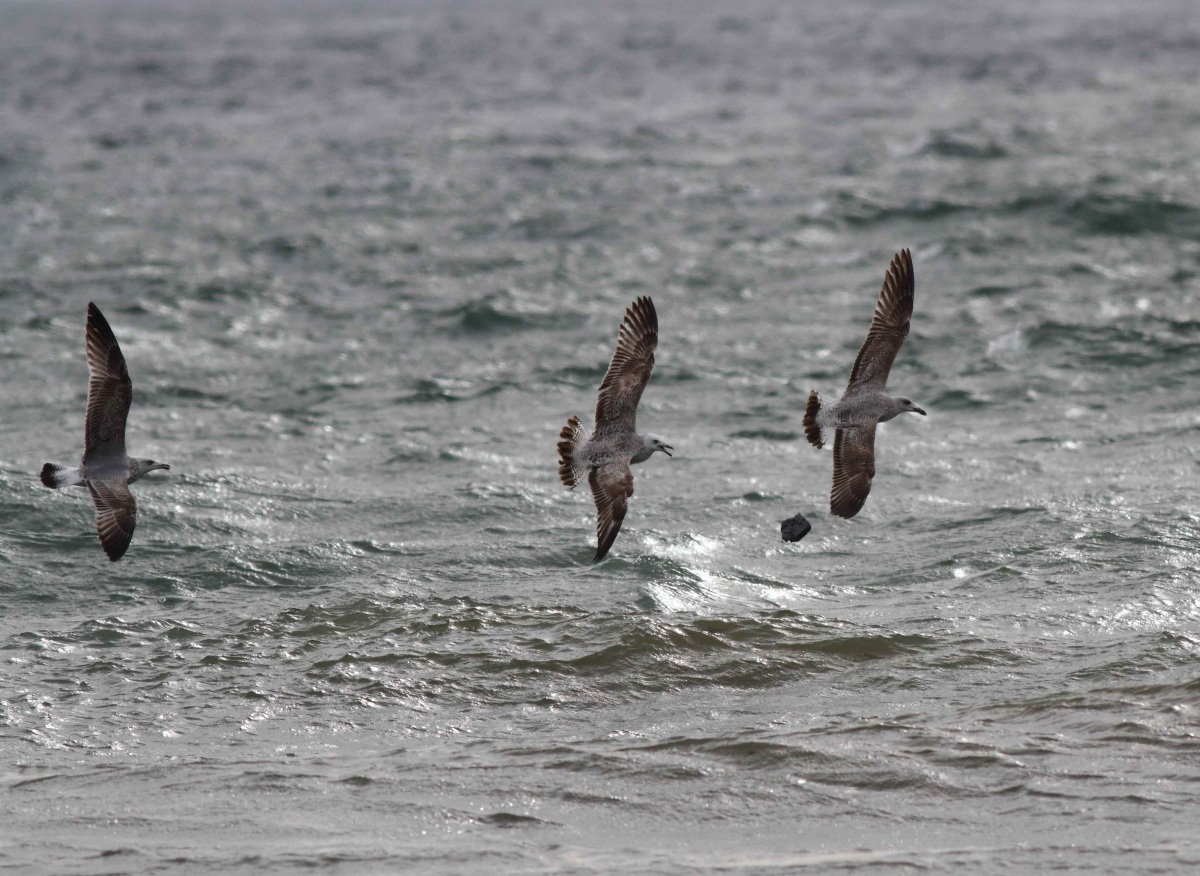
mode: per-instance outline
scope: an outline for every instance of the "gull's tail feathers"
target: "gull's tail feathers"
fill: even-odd
[[[558,472],[563,484],[572,489],[582,480],[586,478],[588,465],[577,458],[577,452],[587,439],[586,428],[577,417],[572,416],[560,433],[560,440],[558,444],[559,462]]]
[[[51,463],[46,463],[41,470],[40,477],[42,484],[49,488],[54,489],[69,486],[83,484],[84,481],[78,470]]]
[[[820,394],[812,389],[809,396],[803,421],[804,428],[806,437],[813,446],[819,449],[823,447],[825,439],[818,415],[822,404]]]

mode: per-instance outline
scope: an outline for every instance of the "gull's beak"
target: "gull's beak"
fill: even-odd
[[[170,470],[170,466],[167,464],[161,464],[162,469],[165,470]]]
[[[923,409],[914,405],[914,412],[921,414],[922,416],[926,416],[926,411]]]
[[[674,448],[670,445],[662,444],[659,449],[660,449],[669,457],[673,456],[670,452]]]

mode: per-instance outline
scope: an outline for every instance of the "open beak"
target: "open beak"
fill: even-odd
[[[669,457],[673,456],[670,452],[674,448],[670,445],[661,444],[659,449],[660,449]]]

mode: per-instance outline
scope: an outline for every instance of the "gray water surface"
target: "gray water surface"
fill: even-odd
[[[84,3],[0,3],[0,869],[23,873],[293,872],[384,873],[1187,873],[1200,864],[1200,609],[1196,430],[1200,422],[1200,21],[1194,2],[812,3]],[[558,484],[554,444],[568,415],[590,416],[625,306],[651,294],[661,319],[658,362],[638,419],[677,449],[636,468],[636,494],[610,559],[595,567],[591,498]],[[808,389],[841,392],[891,255],[914,250],[917,309],[889,386],[929,410],[880,428],[874,492],[854,521],[827,514],[831,456],[804,441],[801,419]],[[135,381],[129,448],[172,467],[138,481],[139,526],[126,559],[111,565],[100,550],[86,492],[44,490],[39,466],[78,458],[86,390],[83,327],[89,299],[104,310]],[[814,523],[804,542],[783,544],[778,524],[800,510]]]

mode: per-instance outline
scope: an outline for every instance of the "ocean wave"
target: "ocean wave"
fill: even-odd
[[[1151,319],[1134,318],[1099,324],[1066,323],[1053,319],[1043,320],[1022,332],[1031,353],[1038,355],[1052,354],[1060,365],[1085,367],[1093,371],[1098,370],[1118,372],[1129,379],[1138,372],[1166,364],[1185,364],[1185,373],[1191,373],[1200,351],[1200,323],[1189,321],[1157,322]]]
[[[1124,194],[1091,191],[1070,199],[1063,205],[1062,213],[1075,222],[1083,231],[1096,234],[1137,236],[1151,234],[1168,234],[1172,236],[1194,237],[1200,230],[1200,208],[1159,194],[1148,193]]]
[[[439,312],[438,316],[452,328],[471,334],[492,334],[537,329],[562,329],[564,314],[557,309],[530,300],[511,289],[503,289]]]
[[[395,404],[455,403],[472,400],[496,394],[513,385],[509,382],[496,382],[482,383],[466,378],[420,378],[412,381],[412,390],[394,399]]]
[[[995,160],[1009,157],[1009,151],[994,138],[977,131],[965,130],[933,131],[920,148],[921,153],[939,157],[978,160]]]

